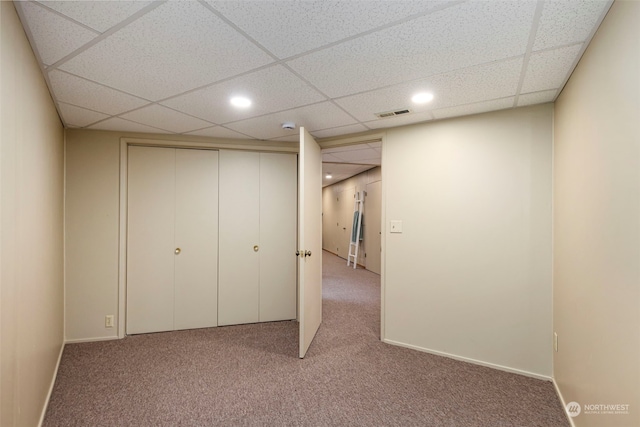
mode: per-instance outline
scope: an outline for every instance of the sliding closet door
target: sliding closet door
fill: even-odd
[[[174,329],[188,329],[217,326],[218,226],[218,151],[177,149],[175,159],[175,210],[176,214],[175,227],[175,248],[180,253],[175,255],[175,320]]]
[[[127,334],[173,330],[174,287],[175,179],[175,150],[167,148],[138,147],[134,146],[128,148],[128,200],[127,301]]]
[[[259,213],[260,167],[260,153],[225,150],[220,152],[219,223],[219,291],[218,325],[227,325],[259,322],[259,294],[260,244]]]
[[[296,250],[297,198],[297,159],[295,155],[283,154],[260,153],[260,278],[259,282],[260,292],[260,322],[295,319],[297,310],[296,291],[296,264],[294,254]]]

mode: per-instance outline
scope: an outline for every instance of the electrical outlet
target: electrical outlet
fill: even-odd
[[[554,333],[554,348],[555,352],[558,352],[558,335],[555,331]]]
[[[113,328],[114,326],[114,316],[112,315],[108,315],[106,316],[105,317],[105,328]]]

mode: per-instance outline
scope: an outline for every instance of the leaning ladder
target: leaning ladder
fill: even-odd
[[[351,261],[353,261],[353,268],[356,269],[358,257],[359,243],[361,231],[364,206],[364,201],[365,191],[357,192],[354,196],[355,199],[354,204],[354,211],[352,227],[350,239],[349,250],[347,260],[347,266],[349,266]]]

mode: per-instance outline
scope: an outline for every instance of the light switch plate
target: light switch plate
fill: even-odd
[[[402,221],[400,220],[391,220],[390,223],[390,233],[402,233]]]

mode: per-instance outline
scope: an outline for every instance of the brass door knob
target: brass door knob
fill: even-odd
[[[176,248],[175,250],[175,254],[177,255],[181,253],[181,249],[180,248]]]
[[[253,248],[254,252],[258,252],[259,251],[259,247],[258,245],[254,245]]]

